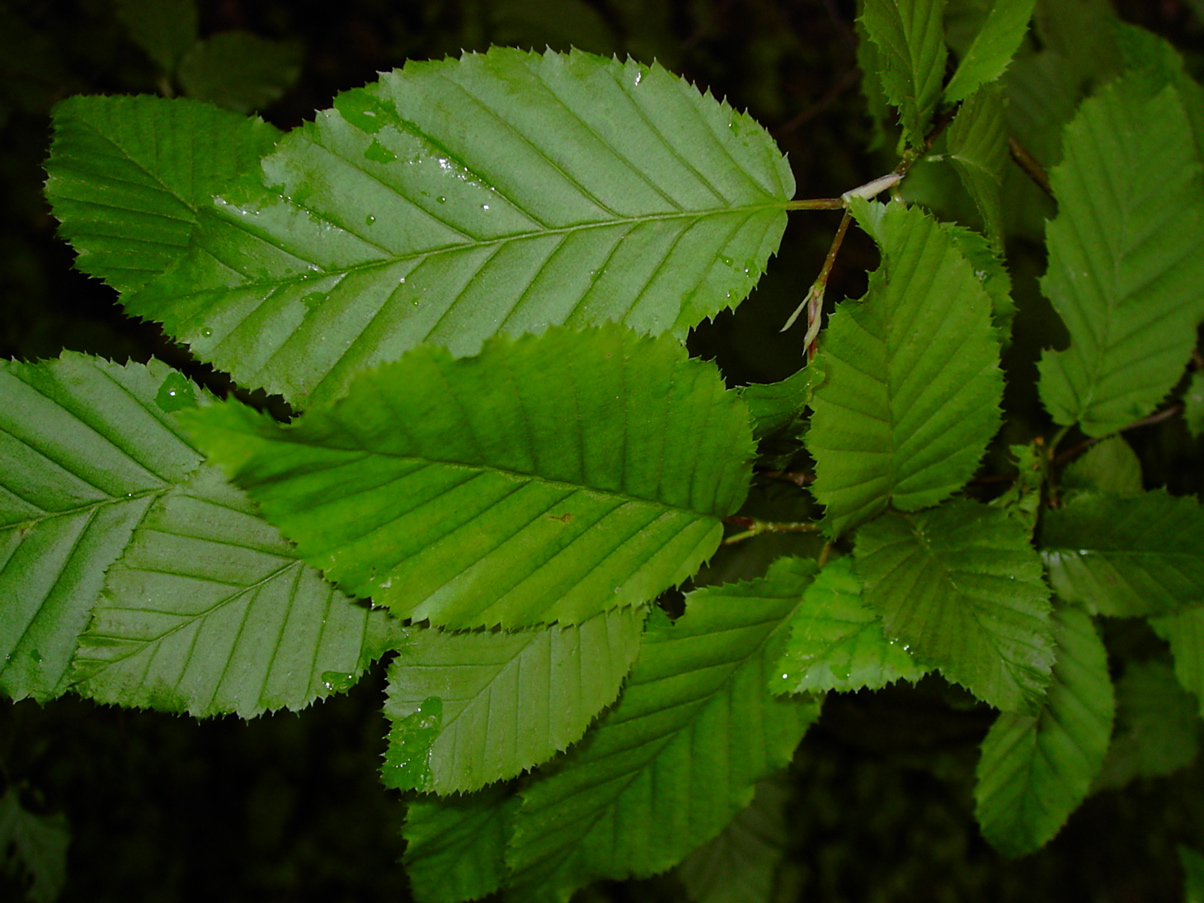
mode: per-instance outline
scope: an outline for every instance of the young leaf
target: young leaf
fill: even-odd
[[[994,0],[986,20],[962,59],[944,92],[944,101],[952,103],[968,98],[983,86],[998,79],[1005,71],[1023,39],[1033,12],[1035,0]]]
[[[991,323],[991,300],[950,234],[917,208],[854,202],[854,212],[882,249],[882,263],[862,300],[844,302],[831,317],[817,360],[827,379],[812,393],[813,416],[806,443],[817,464],[813,493],[827,508],[827,528],[834,535],[875,515],[891,503],[902,511],[922,508],[947,498],[971,476],[999,423],[1003,382],[999,364],[999,348]]]
[[[1204,717],[1204,605],[1198,605],[1167,616],[1150,619],[1150,624],[1157,634],[1169,644],[1174,664],[1174,673],[1180,685],[1195,697],[1199,711]],[[1201,602],[1204,603],[1204,589],[1201,590]]]
[[[123,292],[138,289],[168,269],[184,254],[201,220],[207,216],[214,196],[224,190],[238,175],[254,167],[281,134],[266,123],[189,100],[146,97],[107,97],[95,95],[71,97],[54,106],[54,137],[47,165],[46,195],[60,224],[59,234],[77,250],[76,267]]]
[[[81,636],[72,674],[75,691],[98,701],[208,717],[232,712],[246,719],[273,709],[300,710],[321,696],[349,688],[394,640],[385,612],[352,602],[302,563],[276,529],[263,520],[243,493],[226,483],[216,468],[206,467],[156,501],[137,526],[123,555],[110,569],[87,631]]]
[[[1180,607],[1194,605],[1204,597],[1204,550],[1199,539],[1204,533],[1204,511],[1194,498],[1176,497],[1159,490],[1131,496],[1085,495],[1069,499],[1064,507],[1046,512],[1039,545],[1054,591],[1062,599],[1083,605],[1089,612],[1122,617],[1169,613]]]
[[[287,136],[265,161],[257,184],[243,183],[215,201],[195,246],[177,270],[123,303],[132,314],[162,321],[170,334],[247,385],[262,385],[300,406],[338,397],[354,374],[425,342],[445,346],[455,355],[473,354],[495,333],[516,335],[563,323],[580,326],[619,321],[641,332],[684,335],[687,329],[745,298],[779,244],[794,183],[783,156],[759,125],[659,68],[579,53],[541,55],[497,47],[456,61],[412,62],[375,84],[338,95],[334,108]]]
[[[1003,216],[1001,189],[1007,159],[1007,141],[1002,90],[993,84],[981,88],[963,103],[950,128],[948,139],[949,159],[982,216],[986,232],[994,248],[1001,250],[1003,246],[1002,226]]]
[[[878,73],[887,100],[900,111],[900,119],[907,144],[916,149],[924,148],[926,132],[940,97],[947,54],[942,20],[944,0],[866,0],[860,20],[867,34],[876,46],[880,65]]]
[[[863,688],[878,689],[897,680],[916,681],[925,673],[900,643],[888,639],[882,632],[883,617],[863,602],[861,579],[853,573],[852,558],[840,558],[825,565],[805,592],[802,603],[792,616],[790,641],[774,673],[770,688],[779,693],[821,692],[830,690],[847,691]]]
[[[950,680],[963,685],[980,698],[1006,712],[1033,711],[1041,701],[1054,658],[1048,590],[1043,581],[1040,565],[1024,527],[1004,511],[955,499],[939,507],[911,515],[888,513],[862,527],[856,535],[856,570],[865,582],[865,599],[883,615],[885,634],[903,643],[920,662],[937,667]]]
[[[481,898],[499,889],[506,877],[505,862],[506,829],[519,802],[509,785],[499,784],[470,795],[447,798],[428,797],[416,799],[409,804],[402,834],[406,841],[404,860],[414,899],[419,903],[453,903]]]
[[[773,698],[766,687],[787,635],[785,621],[816,571],[812,561],[781,558],[761,580],[698,590],[687,598],[687,613],[672,625],[663,620],[648,630],[640,657],[620,698],[588,736],[548,776],[535,780],[523,793],[508,856],[516,898],[534,901],[566,901],[574,890],[602,877],[648,876],[673,866],[692,848],[716,835],[752,799],[754,784],[785,764],[820,708],[817,702]]]
[[[1034,852],[1051,839],[1085,798],[1104,760],[1110,740],[1115,707],[1106,651],[1090,618],[1076,609],[1060,608],[1053,616],[1057,658],[1046,700],[1036,715],[1001,713],[983,743],[975,796],[975,814],[984,836],[997,850],[1011,857]]]
[[[384,712],[399,731],[396,744],[392,733],[382,772],[385,786],[446,794],[473,791],[495,781],[513,777],[553,757],[581,737],[597,713],[614,701],[639,649],[644,608],[628,608],[600,613],[579,625],[508,632],[447,633],[433,628],[410,628],[389,669],[388,699]],[[421,709],[428,712],[433,700],[438,700],[439,717],[427,746],[411,737],[407,720]]]
[[[205,400],[191,383],[162,363],[118,365],[69,352],[60,360],[37,363],[0,362],[0,692],[19,700],[29,695],[42,702],[61,694],[68,687],[68,666],[102,586],[105,572],[118,559],[154,501],[198,468],[202,460],[164,408]]]
[[[1064,134],[1064,160],[1050,175],[1060,212],[1047,228],[1049,268],[1040,285],[1071,333],[1069,349],[1045,352],[1040,363],[1040,397],[1058,424],[1077,424],[1089,436],[1104,436],[1150,413],[1180,378],[1195,342],[1195,328],[1204,313],[1198,287],[1204,279],[1204,195],[1199,154],[1178,92],[1170,86],[1151,96],[1141,89],[1142,77],[1129,77],[1106,87],[1099,95],[1084,102]]]
[[[734,392],[727,393],[714,365],[688,359],[681,345],[669,337],[646,339],[614,324],[593,330],[552,329],[541,336],[493,339],[477,358],[455,360],[443,349],[420,347],[399,361],[362,375],[345,399],[309,412],[292,426],[276,424],[235,403],[212,408],[189,419],[202,446],[241,483],[299,548],[301,556],[350,592],[388,604],[397,615],[451,627],[526,626],[560,620],[577,623],[607,609],[641,604],[694,573],[719,545],[722,518],[736,511],[747,491],[751,446],[747,410]]]

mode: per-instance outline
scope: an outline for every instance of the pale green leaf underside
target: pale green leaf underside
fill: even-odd
[[[865,0],[861,23],[878,50],[878,60],[881,66],[877,73],[888,101],[899,110],[905,138],[909,145],[922,149],[926,131],[940,97],[947,53],[944,41],[943,14],[944,0]]]
[[[948,679],[963,685],[980,698],[1004,711],[1033,711],[1041,701],[1054,658],[1048,589],[1043,582],[1040,560],[1030,545],[1026,529],[1005,511],[955,499],[939,507],[907,516],[890,512],[862,527],[857,533],[856,570],[865,582],[865,599],[884,616],[884,633],[906,645],[919,662],[939,668]]]
[[[1003,74],[1023,40],[1036,0],[994,0],[992,7],[982,27],[959,64],[944,92],[944,101],[953,103],[969,97],[982,86],[994,81]]]
[[[477,358],[455,360],[444,350],[426,346],[358,379],[346,399],[311,411],[290,427],[271,422],[236,404],[216,407],[190,420],[203,447],[241,483],[299,548],[300,555],[349,592],[389,605],[398,616],[454,627],[525,626],[556,621],[579,622],[609,608],[638,605],[692,575],[720,542],[722,518],[737,510],[746,493],[752,448],[746,407],[725,389],[714,365],[690,360],[676,340],[643,338],[614,324],[589,331],[555,328],[540,336],[494,339]]]
[[[771,687],[775,692],[799,692],[850,691],[863,688],[878,689],[898,680],[916,681],[928,670],[917,664],[901,643],[887,638],[882,631],[883,617],[862,600],[862,581],[852,570],[852,559],[846,557],[827,563],[805,593],[802,603],[792,616],[790,640],[773,676]]]
[[[581,737],[596,714],[613,701],[638,652],[645,609],[627,608],[601,613],[578,625],[510,632],[497,631],[450,633],[433,628],[410,627],[390,667],[385,713],[397,727],[436,697],[441,714],[434,730],[413,741],[402,732],[386,753],[382,774],[386,786],[445,794],[474,791],[490,783],[515,776],[553,757]]]
[[[510,786],[499,784],[467,796],[419,798],[409,803],[402,834],[406,841],[404,860],[412,894],[417,903],[458,903],[483,897],[499,889],[506,876],[505,861],[506,829],[517,803]]]
[[[550,324],[590,325],[616,320],[644,333],[672,332],[675,336],[745,298],[779,244],[795,183],[783,156],[757,123],[663,70],[579,53],[542,55],[497,48],[457,60],[413,62],[370,86],[340,94],[334,108],[287,136],[264,162],[260,183],[243,183],[213,203],[192,251],[171,274],[124,302],[131,314],[164,321],[169,333],[246,385],[263,385],[298,405],[337,397],[355,373],[423,343],[442,345],[458,355],[473,354],[493,335],[538,331]]]
[[[87,631],[81,636],[72,676],[75,691],[101,702],[207,716],[231,713],[247,718],[275,708],[298,710],[335,689],[347,689],[391,642],[387,615],[345,597],[300,561],[276,529],[263,520],[243,493],[230,486],[216,469],[208,466],[155,502],[143,518],[122,556],[110,569]]]
[[[1042,400],[1058,424],[1077,424],[1090,436],[1104,436],[1150,413],[1180,378],[1195,342],[1195,328],[1204,313],[1199,287],[1204,280],[1204,190],[1199,157],[1179,93],[1170,86],[1151,97],[1141,89],[1141,75],[1112,84],[1084,103],[1064,134],[1064,160],[1049,176],[1060,210],[1047,229],[1050,268],[1040,284],[1070,332],[1070,347],[1063,351],[1046,351],[1041,359],[1039,388]]]
[[[1046,512],[1039,546],[1054,590],[1060,598],[1081,604],[1090,612],[1123,617],[1168,613],[1204,600],[1204,510],[1193,497],[1174,497],[1162,490],[1131,496],[1094,495],[1071,498],[1064,507]]]
[[[817,462],[813,494],[826,506],[827,527],[833,535],[880,512],[889,504],[906,511],[941,502],[970,478],[999,423],[1003,380],[998,363],[1000,350],[991,325],[991,300],[950,234],[917,208],[854,202],[854,212],[881,247],[883,260],[862,300],[843,302],[829,320],[817,359],[826,376],[812,397],[813,418],[805,444]]]
[[[190,100],[143,97],[76,96],[58,103],[53,112],[55,132],[47,167],[46,195],[61,225],[59,232],[77,250],[77,267],[124,292],[138,289],[170,268],[187,250],[203,208],[238,175],[254,168],[261,155],[268,152],[281,133],[266,123]]]
[[[166,385],[196,403],[197,389],[161,362],[122,366],[69,353],[60,360],[36,364],[0,363],[0,692],[18,699],[30,696],[42,701],[61,694],[68,686],[70,660],[100,592],[105,572],[122,553],[152,503],[200,466],[201,458],[156,400]]]
[[[1035,851],[1051,839],[1085,798],[1108,750],[1114,714],[1114,702],[1106,651],[1090,618],[1080,611],[1066,607],[1053,614],[1057,658],[1045,702],[1037,715],[1001,714],[984,740],[975,791],[977,820],[986,839],[1004,855],[1017,856]]]
[[[761,580],[700,590],[688,596],[686,614],[672,625],[664,621],[647,632],[641,654],[619,700],[581,744],[547,778],[537,778],[523,793],[508,856],[517,898],[534,901],[566,901],[574,890],[602,877],[647,876],[675,865],[689,850],[716,835],[752,799],[754,784],[787,763],[808,725],[818,716],[818,703],[774,698],[766,688],[786,637],[785,621],[816,571],[811,561],[782,559]]]
[[[1181,686],[1192,694],[1196,701],[1202,716],[1204,716],[1204,604],[1177,612],[1173,615],[1150,619],[1150,624],[1160,637],[1169,644],[1174,664],[1174,673]],[[1204,589],[1201,590],[1201,602],[1204,603]]]
[[[982,87],[963,104],[950,127],[948,139],[949,159],[982,216],[986,233],[996,249],[1003,249],[1003,208],[1001,192],[1007,157],[1007,137],[1002,90],[993,84]]]

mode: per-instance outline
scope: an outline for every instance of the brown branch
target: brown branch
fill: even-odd
[[[1053,194],[1047,173],[1041,165],[1031,154],[1016,138],[1009,136],[1008,140],[1009,150],[1014,161],[1045,194],[1052,198]]]

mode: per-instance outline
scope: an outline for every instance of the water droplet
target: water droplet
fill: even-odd
[[[212,337],[213,333],[213,329],[207,328],[202,328],[200,333],[203,338],[208,338]]]
[[[437,201],[440,203],[446,203],[447,199],[446,196],[437,196]]]
[[[365,224],[371,226],[369,225],[373,225],[376,219],[374,215],[368,214],[365,219]]]
[[[354,127],[370,134],[376,134],[390,119],[395,117],[395,112],[391,110],[379,99],[364,89],[354,89],[343,93],[334,99],[334,107],[343,118]]]
[[[322,292],[311,292],[302,297],[302,302],[309,311],[315,310],[321,303],[325,297]]]
[[[482,204],[482,210],[485,211],[489,211],[490,209],[490,205],[486,204]]]
[[[347,673],[335,671],[324,671],[321,676],[322,687],[328,692],[333,693],[342,693],[352,688],[357,681],[355,673]]]
[[[727,266],[732,266],[734,262],[732,258],[723,255],[720,259],[723,264]]]
[[[403,276],[399,278],[399,284],[405,284],[406,280],[406,276]]]
[[[638,69],[633,80],[633,84],[638,86],[642,82],[643,71]]]
[[[378,141],[374,139],[364,152],[363,156],[370,161],[381,163],[390,163],[397,159],[396,155]]]
[[[41,663],[45,660],[43,656],[38,649],[35,648],[30,651],[30,656],[33,661],[37,663]]]
[[[188,379],[178,372],[173,372],[168,375],[160,386],[156,396],[156,402],[163,412],[172,412],[198,406],[192,386]]]

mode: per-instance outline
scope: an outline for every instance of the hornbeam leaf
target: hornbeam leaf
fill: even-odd
[[[779,244],[794,183],[785,159],[760,125],[660,68],[573,52],[539,54],[496,48],[456,60],[411,63],[373,84],[338,95],[334,107],[285,137],[254,180],[246,180],[214,200],[190,253],[173,272],[123,302],[130,313],[164,322],[167,332],[247,385],[263,385],[299,406],[339,397],[354,374],[426,342],[447,347],[456,356],[475,354],[489,336],[539,331],[550,324],[594,325],[617,320],[643,333],[671,332],[680,339],[689,328],[744,299]]]
[[[827,507],[826,524],[833,535],[880,512],[890,503],[902,510],[916,510],[947,498],[971,476],[999,423],[1003,381],[999,365],[999,346],[991,325],[992,301],[950,234],[917,208],[854,202],[854,214],[881,247],[883,260],[862,300],[843,302],[830,319],[817,360],[827,379],[812,392],[813,416],[806,443],[817,464],[813,493]]]
[[[1060,210],[1047,229],[1049,268],[1040,285],[1070,332],[1070,347],[1063,351],[1045,351],[1039,364],[1041,399],[1057,424],[1077,424],[1089,436],[1103,436],[1149,414],[1178,381],[1194,347],[1196,325],[1204,315],[1199,287],[1204,278],[1204,195],[1200,159],[1179,92],[1171,85],[1150,96],[1143,73],[1113,83],[1084,103],[1064,134],[1064,161],[1049,175]]]
[[[987,18],[962,59],[944,92],[945,101],[952,103],[968,98],[983,86],[998,79],[1004,72],[1024,38],[1036,0],[994,0]]]
[[[940,98],[947,54],[944,41],[943,10],[946,0],[865,0],[861,21],[868,36],[877,48],[881,86],[889,102],[899,110],[905,139],[912,147],[923,148],[927,129]]]
[[[774,674],[771,686],[775,692],[801,692],[846,691],[864,688],[879,689],[897,680],[916,681],[927,671],[915,661],[899,642],[887,639],[882,630],[883,617],[862,600],[862,582],[852,570],[852,558],[840,558],[825,565],[804,594],[803,601],[792,616],[790,640]]]
[[[87,631],[81,636],[72,676],[75,692],[102,702],[188,713],[202,718],[230,712],[246,718],[274,709],[300,710],[318,697],[349,688],[394,640],[384,611],[353,603],[301,562],[277,530],[261,518],[245,495],[225,482],[218,469],[207,466],[155,502],[138,525],[124,554],[110,569]]]
[[[513,632],[448,633],[434,628],[409,628],[390,667],[386,715],[401,728],[386,753],[382,774],[385,786],[446,794],[474,791],[490,783],[515,776],[553,757],[581,737],[594,717],[617,697],[621,684],[637,655],[645,609],[628,608],[600,613],[581,624]],[[407,720],[421,709],[427,710],[437,698],[439,717],[427,745],[411,740]]]
[[[1204,716],[1204,605],[1198,605],[1167,616],[1150,619],[1150,624],[1158,635],[1170,645],[1175,675],[1180,685],[1195,697],[1200,713]],[[1201,591],[1201,602],[1204,602],[1204,591]]]
[[[61,101],[52,111],[55,132],[47,167],[46,195],[60,224],[59,233],[78,251],[76,266],[123,292],[138,289],[170,268],[184,253],[214,197],[240,174],[253,169],[281,134],[269,124],[192,100],[145,97],[80,96]]]
[[[818,717],[819,702],[774,698],[766,687],[787,636],[787,620],[816,571],[812,561],[781,558],[761,580],[702,589],[687,596],[686,614],[672,624],[663,619],[646,633],[641,654],[620,698],[585,739],[545,777],[538,777],[523,791],[508,855],[517,900],[566,901],[574,890],[602,877],[648,876],[675,865],[689,850],[714,836],[752,799],[755,783],[787,763],[808,725]]]
[[[0,692],[17,699],[31,696],[42,702],[61,694],[68,686],[70,661],[102,586],[106,570],[118,559],[152,503],[201,465],[201,458],[165,409],[206,401],[191,383],[159,361],[122,366],[68,352],[62,359],[34,364],[0,362]]]
[[[984,741],[975,792],[977,819],[987,840],[1004,855],[1020,856],[1037,850],[1053,837],[1087,795],[1108,750],[1115,708],[1112,686],[1108,671],[1107,654],[1090,618],[1080,611],[1064,607],[1053,614],[1057,656],[1046,701],[1036,715],[1001,713]]]
[[[419,903],[451,903],[479,899],[499,889],[506,877],[505,862],[506,829],[519,802],[510,785],[499,784],[470,795],[446,798],[424,797],[410,802],[402,834],[406,841],[404,860],[414,899]]]
[[[714,365],[688,359],[680,344],[668,336],[650,339],[613,324],[580,332],[562,326],[535,337],[493,339],[477,358],[455,360],[443,349],[426,346],[359,378],[346,398],[311,411],[293,425],[280,426],[235,403],[196,412],[190,421],[202,446],[261,504],[268,517],[298,544],[301,556],[351,593],[372,597],[403,617],[451,627],[526,626],[560,620],[577,623],[610,608],[639,605],[693,574],[718,546],[723,518],[736,510],[746,495],[752,450],[747,410],[735,392],[727,393]]]
[[[885,634],[903,643],[919,662],[938,667],[945,676],[1003,711],[1031,711],[1037,707],[1047,684],[1054,656],[1050,620],[1049,590],[1043,582],[1040,560],[1030,545],[1026,528],[1005,511],[964,500],[952,500],[937,508],[910,515],[887,513],[859,529],[856,541],[856,569],[865,582],[865,599],[883,615]]]
[[[1204,549],[1199,538],[1204,534],[1204,510],[1194,498],[1173,496],[1158,490],[1137,495],[1079,495],[1069,499],[1063,507],[1046,511],[1039,546],[1054,590],[1060,598],[1083,605],[1089,612],[1123,617],[1170,613],[1182,607],[1198,604],[1204,596]]]
[[[1005,124],[1003,92],[997,85],[985,85],[964,102],[950,127],[948,139],[949,158],[967,191],[973,199],[983,219],[986,233],[995,249],[1003,249],[1003,210],[1001,192],[1007,157],[1007,137]]]

